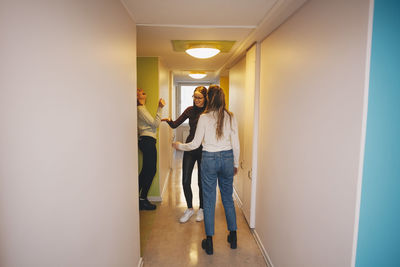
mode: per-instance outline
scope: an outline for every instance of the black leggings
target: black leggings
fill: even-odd
[[[156,143],[156,139],[149,136],[143,136],[139,138],[139,148],[143,154],[143,160],[142,169],[139,175],[139,190],[140,198],[145,199],[147,198],[147,195],[154,178],[156,171],[157,158]]]
[[[191,183],[192,173],[194,165],[197,160],[198,172],[198,182],[199,190],[200,208],[203,208],[203,196],[202,192],[201,173],[201,163],[202,151],[202,147],[192,151],[188,151],[184,152],[182,166],[182,184],[188,208],[193,208],[192,203],[192,199],[193,197],[191,187]]]

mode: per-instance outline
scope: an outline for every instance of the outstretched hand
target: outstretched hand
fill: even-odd
[[[167,122],[171,121],[171,118],[164,118],[160,120],[162,121],[166,121]]]

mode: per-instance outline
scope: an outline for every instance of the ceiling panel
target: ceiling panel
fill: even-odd
[[[201,1],[187,0],[121,0],[137,24],[137,56],[146,57],[159,57],[164,65],[170,70],[182,77],[191,70],[209,70],[209,77],[216,77],[220,74],[226,74],[229,67],[236,62],[255,41],[259,41],[277,27],[307,0],[205,0]],[[220,53],[211,59],[198,59],[190,56],[183,52],[174,51],[171,40],[221,40],[236,41],[229,53]]]
[[[210,59],[196,59],[188,55],[184,52],[175,52],[171,40],[234,40],[237,42],[233,45],[232,50],[235,50],[241,41],[244,40],[253,29],[219,29],[180,28],[168,27],[157,27],[137,26],[137,52],[138,56],[159,56],[167,67],[176,70],[190,69],[195,70],[207,69],[218,70],[229,57],[230,57],[231,53],[221,53]]]
[[[204,0],[200,1],[196,0],[125,0],[126,5],[131,9],[135,19],[138,24],[166,24],[189,25],[234,25],[257,26],[277,0]]]

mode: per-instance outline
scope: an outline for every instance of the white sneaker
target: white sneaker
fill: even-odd
[[[198,222],[203,221],[204,217],[204,213],[203,209],[200,208],[197,213],[196,217],[196,221]]]
[[[194,210],[192,209],[186,209],[183,215],[180,219],[181,224],[182,223],[186,223],[194,213]]]

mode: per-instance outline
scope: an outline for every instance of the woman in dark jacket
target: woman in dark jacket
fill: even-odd
[[[201,168],[202,146],[194,150],[184,152],[182,164],[182,184],[187,204],[187,209],[180,219],[181,224],[187,222],[194,213],[192,202],[193,194],[192,195],[191,182],[192,172],[196,161],[197,161],[198,171],[198,178],[199,194],[200,206],[195,220],[199,222],[204,219],[203,210],[203,201],[201,177]],[[207,90],[203,85],[195,88],[193,96],[193,106],[188,107],[179,117],[177,120],[173,121],[170,118],[161,120],[167,122],[171,128],[176,128],[180,125],[187,119],[189,120],[190,131],[185,143],[191,142],[193,140],[196,130],[197,124],[200,114],[202,114],[207,104]]]

